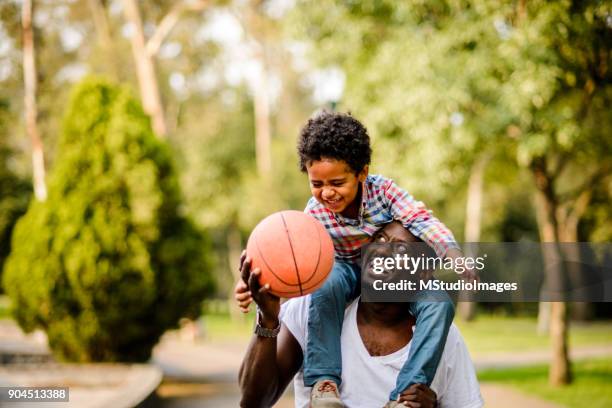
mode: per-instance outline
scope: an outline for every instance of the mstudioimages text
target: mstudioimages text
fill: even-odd
[[[381,274],[388,270],[405,271],[411,274],[421,271],[443,270],[450,271],[454,271],[460,275],[467,270],[473,270],[482,271],[485,266],[484,262],[487,255],[476,257],[442,258],[423,255],[417,256],[411,256],[407,254],[396,254],[395,256],[385,257],[373,257],[372,262],[372,271],[376,274]]]
[[[414,291],[418,290],[449,291],[488,291],[500,293],[508,291],[514,291],[518,290],[518,283],[514,282],[467,282],[462,280],[451,282],[447,282],[435,279],[414,281],[404,279],[394,282],[386,282],[382,280],[375,280],[372,284],[374,290],[379,291]]]

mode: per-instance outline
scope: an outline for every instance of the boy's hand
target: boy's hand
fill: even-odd
[[[464,267],[464,271],[459,274],[463,280],[471,283],[474,282],[480,282],[480,279],[476,271],[471,268],[465,267],[465,260],[460,263]],[[448,250],[446,254],[446,258],[449,258],[455,260],[465,258],[462,252],[457,249],[453,248]]]
[[[415,408],[435,408],[437,405],[437,397],[436,393],[424,384],[413,384],[406,390],[401,393],[399,398],[399,402],[408,407]]]

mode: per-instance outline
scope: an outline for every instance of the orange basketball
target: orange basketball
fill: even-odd
[[[247,254],[252,260],[252,269],[260,268],[262,272],[260,279],[261,285],[270,284],[270,292],[280,297],[297,297],[313,292],[322,285],[332,269],[334,260],[334,250],[332,241],[322,225],[311,216],[299,211],[281,211],[268,216],[259,223],[252,232],[247,243]]]

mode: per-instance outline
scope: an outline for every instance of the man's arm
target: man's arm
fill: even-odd
[[[286,388],[301,366],[303,358],[301,348],[297,341],[287,328],[283,325],[277,338],[267,338],[254,335],[251,341],[239,373],[239,379],[242,395],[240,406],[245,408],[256,407],[272,407],[282,395]]]
[[[253,336],[239,372],[239,382],[242,392],[241,407],[270,407],[278,400],[291,380],[295,375],[302,364],[303,357],[300,345],[287,328],[283,324],[278,337],[264,337],[257,335]],[[263,328],[272,329],[279,327],[280,298],[268,293],[269,285],[261,287],[259,283],[260,270],[256,268],[252,273],[250,269],[250,261],[244,255],[241,259],[241,273],[243,281],[248,283],[249,291],[252,298],[258,306],[258,313],[259,323]],[[236,298],[240,302],[240,292]]]

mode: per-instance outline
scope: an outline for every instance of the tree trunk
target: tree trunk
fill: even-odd
[[[271,141],[270,106],[266,64],[263,54],[260,59],[262,68],[259,78],[253,86],[254,96],[255,129],[256,143],[256,162],[259,175],[265,177],[270,173],[272,165],[271,162]]]
[[[117,60],[114,54],[112,46],[113,45],[110,27],[104,4],[102,0],[88,0],[88,4],[94,25],[98,43],[103,53],[107,72],[112,75],[115,79],[119,80],[119,75],[117,69]]]
[[[550,385],[559,386],[569,384],[571,380],[570,362],[568,356],[568,331],[567,304],[564,302],[552,302],[551,313],[551,324],[550,328],[552,352],[552,360],[550,365],[549,378]]]
[[[481,230],[482,207],[484,180],[484,176],[487,164],[490,159],[490,153],[482,153],[477,159],[473,165],[470,176],[468,186],[468,193],[466,205],[465,232],[465,242],[472,243],[480,242]],[[472,299],[472,292],[462,292],[460,295],[460,301],[457,306],[458,313],[461,318],[466,321],[471,321],[475,319],[476,313],[476,304]],[[465,254],[468,256],[474,256],[475,254]]]
[[[22,8],[23,50],[24,92],[25,123],[27,133],[30,137],[32,148],[33,184],[35,197],[40,201],[45,201],[47,197],[47,190],[45,180],[44,152],[42,142],[37,125],[37,104],[36,100],[37,84],[37,76],[35,56],[35,48],[33,22],[34,7],[33,0],[24,0]]]
[[[542,193],[536,193],[535,201],[537,221],[541,242],[553,242],[557,241],[555,230],[556,229],[554,220],[550,220],[547,214],[547,206],[546,199]],[[540,302],[539,305],[538,310],[537,333],[542,335],[550,333],[551,305],[552,306],[550,302]]]
[[[272,166],[271,151],[271,130],[270,107],[270,99],[268,79],[268,64],[266,50],[268,39],[268,22],[262,13],[261,9],[263,1],[259,0],[249,0],[246,5],[241,22],[248,39],[253,43],[254,49],[251,56],[258,61],[261,68],[256,78],[253,78],[252,88],[255,122],[256,164],[259,177],[267,177],[271,171]]]
[[[533,163],[532,170],[536,186],[536,196],[537,216],[544,252],[544,265],[547,273],[546,280],[548,288],[554,285],[554,289],[564,288],[565,271],[560,250],[558,244],[560,235],[557,209],[557,198],[555,194],[552,177],[547,173],[546,162],[542,160]],[[550,329],[552,352],[549,375],[549,384],[557,386],[567,384],[571,381],[570,364],[568,352],[568,330],[567,307],[566,302],[551,302]]]
[[[559,233],[561,242],[572,243],[578,242],[578,225],[582,217],[587,209],[592,197],[592,189],[589,187],[581,191],[573,206],[567,205],[562,207],[557,211],[560,227]],[[589,302],[571,302],[570,315],[573,320],[587,321],[592,315],[593,311],[592,304]],[[579,289],[588,286],[584,279],[585,277],[582,267],[582,262],[572,262],[568,272],[568,276],[573,288]],[[582,256],[581,249],[577,246],[568,246],[563,247],[567,259],[576,260],[581,260]],[[583,298],[590,298],[588,294],[583,292],[579,295]]]
[[[145,112],[151,117],[153,128],[158,137],[163,138],[167,135],[167,128],[153,57],[147,53],[142,21],[139,8],[136,0],[124,0],[124,13],[127,21],[131,24],[133,31],[131,37],[132,50],[135,61],[138,80],[139,84],[141,99]]]

